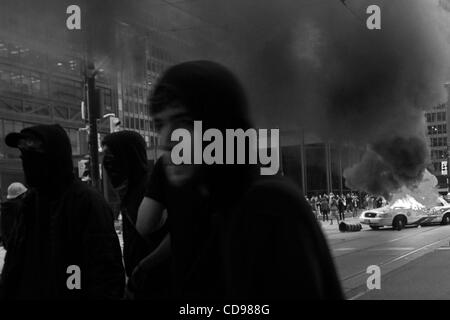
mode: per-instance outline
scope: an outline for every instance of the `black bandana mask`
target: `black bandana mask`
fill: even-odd
[[[55,124],[53,125],[39,125],[23,129],[20,133],[12,133],[5,138],[5,141],[8,145],[19,149],[21,153],[22,165],[27,185],[43,194],[47,194],[49,197],[56,198],[63,194],[68,186],[74,179],[74,167],[72,157],[72,150],[69,137],[65,131],[60,125]]]
[[[47,155],[45,153],[33,151],[22,151],[22,163],[23,169],[25,176],[26,181],[29,186],[39,189],[44,188],[47,184],[50,178],[49,171],[50,173],[49,163],[47,159]]]

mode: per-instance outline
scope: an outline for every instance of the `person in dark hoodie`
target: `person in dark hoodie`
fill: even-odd
[[[121,131],[106,135],[102,141],[102,145],[104,153],[103,164],[112,185],[120,197],[124,246],[123,251],[123,256],[127,277],[130,278],[139,262],[153,251],[162,240],[167,233],[167,228],[163,227],[149,237],[143,238],[136,229],[136,224],[138,209],[143,198],[148,181],[148,162],[146,150],[146,143],[142,136],[133,131]],[[129,281],[128,292],[132,294],[135,299],[144,299],[157,292],[157,287],[163,286],[159,280],[163,281],[167,276],[158,275],[149,286],[148,291],[144,283]]]
[[[172,131],[181,127],[193,134],[193,120],[202,121],[203,131],[213,127],[225,135],[225,129],[247,129],[252,127],[247,112],[247,101],[240,83],[230,71],[221,65],[210,61],[190,61],[173,66],[164,73],[156,85],[150,99],[150,109],[160,136],[161,146],[166,152],[157,164],[161,170],[155,169],[139,211],[138,224],[146,224],[137,228],[143,230],[152,230],[159,219],[160,210],[152,210],[157,205],[167,208],[173,269],[172,298],[187,299],[342,299],[343,295],[333,262],[325,239],[308,204],[295,186],[281,177],[260,177],[257,165],[206,165],[172,164],[170,153],[175,144],[171,138]]]
[[[25,179],[29,190],[23,201],[17,223],[10,239],[0,285],[0,296],[5,299],[117,299],[123,296],[125,279],[119,242],[114,228],[112,212],[100,193],[74,178],[70,139],[60,125],[39,125],[23,129],[20,133],[11,133],[6,136],[5,141],[7,145],[20,150]]]
[[[0,223],[0,234],[3,245],[6,250],[8,249],[8,240],[13,229],[16,221],[17,221],[18,213],[22,204],[22,200],[27,192],[27,188],[19,182],[16,182],[11,184],[8,188],[8,192],[6,201],[2,202],[0,206],[1,210]]]

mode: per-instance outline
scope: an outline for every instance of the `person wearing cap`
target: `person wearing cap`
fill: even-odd
[[[6,136],[5,141],[7,146],[20,149],[26,184],[29,190],[23,199],[18,215],[16,224],[10,237],[0,284],[0,298],[12,300],[61,299],[65,300],[84,299],[117,299],[123,296],[125,278],[119,241],[115,231],[112,211],[100,193],[92,188],[74,178],[71,146],[69,138],[62,127],[56,125],[41,125],[25,128],[19,133],[11,133]]]
[[[22,201],[27,189],[22,183],[18,182],[14,182],[8,187],[6,201],[1,203],[0,229],[0,233],[4,248],[7,250],[8,248],[8,240],[9,238],[19,212]]]

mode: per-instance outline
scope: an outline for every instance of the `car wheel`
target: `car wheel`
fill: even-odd
[[[373,230],[379,230],[380,227],[378,226],[371,226],[369,227]]]
[[[443,216],[441,224],[443,225],[447,225],[450,224],[450,213],[447,213]]]
[[[394,230],[398,230],[399,231],[401,230],[405,227],[406,223],[406,218],[403,216],[398,216],[394,218],[393,223],[392,225]]]

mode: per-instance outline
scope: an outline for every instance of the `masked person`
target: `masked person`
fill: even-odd
[[[0,233],[4,248],[7,250],[8,248],[8,240],[15,224],[19,213],[23,198],[26,193],[27,189],[22,183],[16,182],[11,184],[8,188],[7,200],[1,203],[0,229]]]
[[[173,131],[181,127],[193,135],[193,120],[202,121],[203,129],[218,129],[224,137],[226,129],[251,129],[245,94],[239,82],[231,72],[219,64],[208,61],[192,61],[173,66],[166,71],[156,85],[150,100],[150,110],[159,133],[162,147],[167,151],[157,163],[163,170],[154,170],[144,199],[139,210],[138,229],[151,231],[159,220],[160,210],[152,210],[159,205],[167,208],[172,260],[172,297],[186,299],[263,299],[267,298],[288,299],[339,299],[343,297],[332,259],[325,239],[306,200],[293,185],[278,177],[262,178],[259,174],[259,168],[254,165],[194,165],[186,164],[176,165],[172,162],[171,153],[175,143],[171,138]]]
[[[21,153],[22,164],[29,191],[23,200],[16,226],[9,242],[9,249],[6,254],[0,289],[1,296],[6,299],[113,299],[122,297],[125,279],[119,242],[115,231],[112,212],[100,193],[74,178],[71,147],[70,141],[64,129],[58,125],[39,125],[23,129],[20,133],[11,133],[7,135],[5,141],[8,146],[18,148]]]
[[[146,143],[142,136],[133,131],[120,131],[108,135],[103,139],[102,144],[104,153],[103,164],[112,185],[119,195],[122,218],[123,237],[124,245],[123,252],[125,268],[127,276],[131,277],[134,270],[140,261],[152,252],[162,240],[167,233],[167,229],[163,227],[149,237],[144,238],[136,230],[136,224],[138,209],[143,198],[148,181],[148,161],[146,151]],[[129,282],[128,291],[137,299],[144,299],[150,296],[156,292],[158,286],[157,279],[153,279],[154,281],[148,287],[147,293],[145,283],[133,281]],[[158,279],[163,279],[163,275],[158,275]]]

